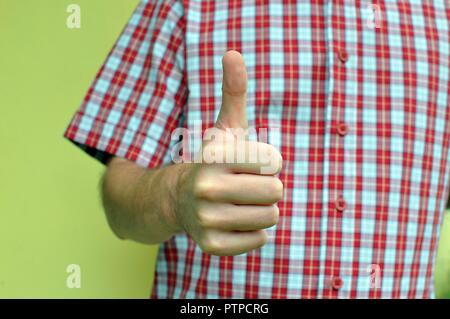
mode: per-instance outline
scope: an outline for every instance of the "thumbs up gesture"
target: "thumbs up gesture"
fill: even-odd
[[[215,126],[212,130],[213,139],[204,139],[201,155],[203,161],[199,164],[187,164],[178,178],[178,190],[174,211],[178,226],[188,233],[204,252],[214,255],[238,255],[263,246],[268,241],[265,229],[277,224],[279,213],[276,203],[282,198],[283,186],[281,182],[276,176],[280,172],[282,159],[280,154],[272,145],[246,140],[246,131],[248,127],[246,113],[247,73],[243,58],[239,52],[229,50],[223,57],[222,105]]]

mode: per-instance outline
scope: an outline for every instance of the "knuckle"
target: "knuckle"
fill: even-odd
[[[268,241],[268,235],[266,231],[265,230],[261,230],[263,231],[260,231],[260,235],[259,237],[258,244],[257,248],[259,248],[265,245]]]
[[[261,144],[260,155],[260,161],[264,169],[264,173],[271,175],[276,175],[281,172],[282,166],[282,158],[281,154],[276,147],[270,144],[265,143]]]
[[[213,220],[210,214],[204,209],[199,209],[197,212],[197,221],[198,225],[202,228],[210,228],[213,224]]]
[[[280,152],[277,149],[277,162],[278,160],[277,174],[281,172],[283,165],[283,158]]]
[[[204,173],[201,168],[198,172],[196,177],[193,183],[193,193],[198,197],[200,197],[204,192],[206,188],[207,190],[207,183],[205,180]]]
[[[209,238],[205,236],[199,240],[198,244],[203,252],[207,253],[211,253],[213,249],[212,248],[212,244]]]
[[[202,161],[206,164],[220,164],[224,163],[226,153],[227,149],[226,139],[223,135],[222,131],[216,128],[211,128],[217,130],[217,131],[209,136],[210,142],[205,145],[202,150]]]
[[[276,147],[270,144],[267,144],[269,155],[273,157],[277,157],[279,156],[279,152]]]
[[[270,195],[274,202],[276,202],[282,199],[283,195],[283,185],[279,178],[274,178],[269,187]]]
[[[274,205],[273,205],[271,209],[271,210],[269,218],[269,222],[270,226],[276,225],[278,223],[279,219],[279,210],[278,206]]]
[[[208,254],[215,255],[219,255],[223,249],[223,246],[220,241],[213,237],[214,236],[206,235],[200,242],[199,244],[202,251]]]
[[[214,183],[208,178],[201,176],[199,176],[194,184],[194,193],[196,197],[201,198],[210,199],[208,198],[213,198],[216,192],[215,187],[216,189],[215,183]]]
[[[275,171],[274,175],[279,174],[282,168],[282,163],[283,161],[281,153],[278,150],[278,149],[271,145],[271,163],[275,164],[274,165]]]

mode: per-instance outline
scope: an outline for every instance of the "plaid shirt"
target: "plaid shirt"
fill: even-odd
[[[434,296],[433,281],[434,263],[442,216],[448,192],[450,172],[449,33],[450,5],[447,0],[407,0],[259,1],[253,0],[205,1],[141,1],[92,85],[81,106],[64,135],[102,162],[112,155],[126,158],[144,167],[154,168],[171,162],[170,149],[177,142],[170,137],[176,127],[193,128],[200,125],[204,129],[213,126],[221,101],[221,57],[229,48],[243,52],[248,71],[249,84],[247,117],[252,128],[269,128],[269,142],[280,150],[284,158],[284,168],[279,176],[285,187],[284,199],[279,202],[280,222],[268,230],[269,242],[259,250],[233,257],[208,256],[185,234],[176,235],[160,247],[152,296],[158,298],[426,298]]]

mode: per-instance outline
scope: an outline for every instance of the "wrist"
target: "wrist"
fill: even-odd
[[[182,204],[180,204],[181,199],[185,191],[187,178],[189,167],[185,164],[173,164],[175,165],[167,166],[162,172],[159,183],[165,186],[162,188],[164,189],[163,196],[160,196],[161,202],[162,219],[164,223],[173,233],[177,233],[183,231],[182,223],[178,217],[181,211]]]

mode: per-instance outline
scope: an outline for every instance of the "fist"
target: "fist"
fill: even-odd
[[[202,157],[201,164],[185,164],[178,179],[178,196],[176,201],[175,214],[178,225],[191,236],[204,252],[214,255],[237,255],[262,247],[267,241],[266,229],[278,223],[279,211],[276,203],[283,197],[283,185],[276,175],[280,172],[282,165],[282,158],[278,150],[269,144],[250,141],[247,138],[246,97],[247,85],[247,73],[242,56],[237,51],[228,51],[223,58],[222,106],[214,128],[208,131],[208,139],[204,139],[201,152],[197,155]]]

